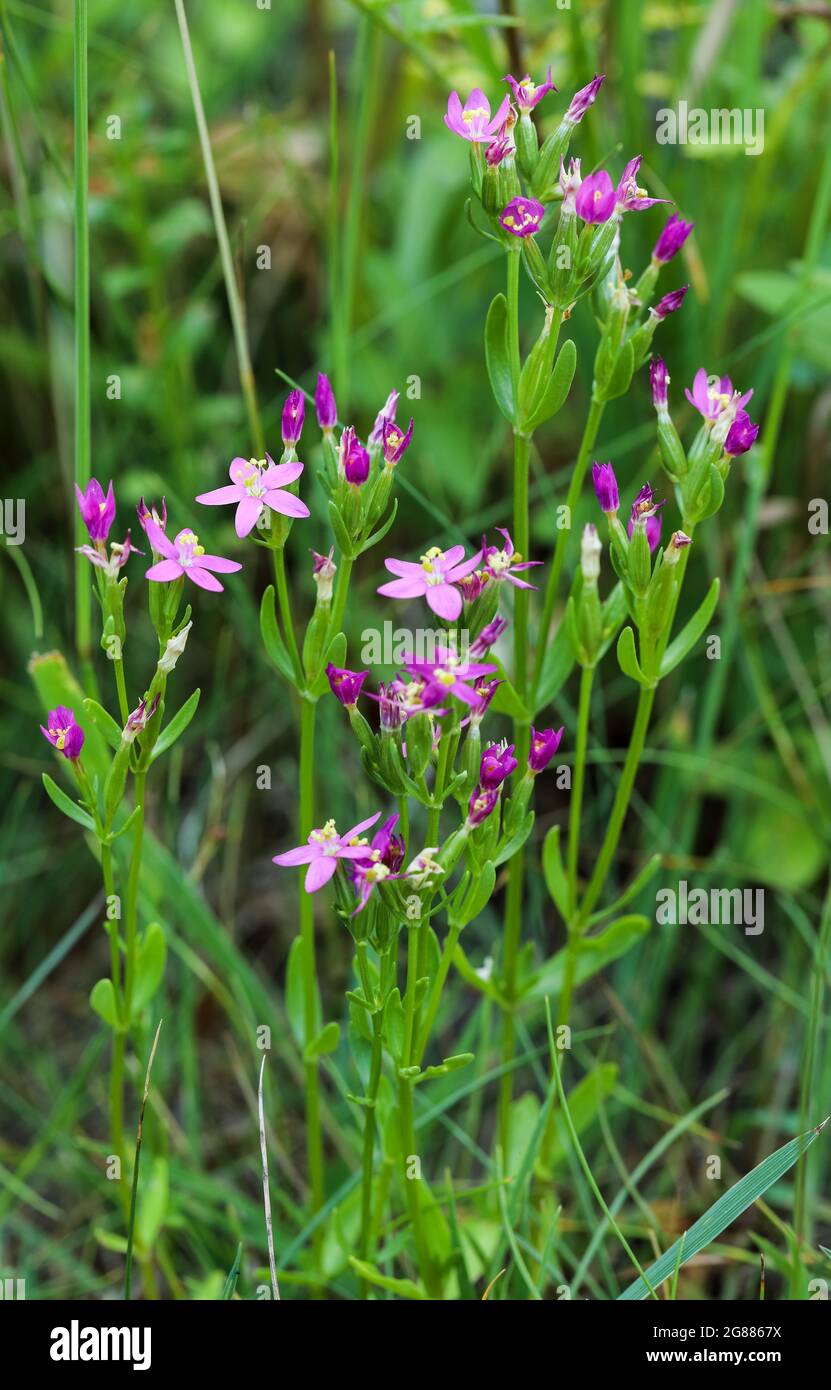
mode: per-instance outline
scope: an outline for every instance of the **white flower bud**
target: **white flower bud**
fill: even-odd
[[[596,584],[600,574],[600,557],[602,550],[602,545],[596,527],[590,523],[584,527],[581,544],[581,568],[584,582],[591,584]]]
[[[173,671],[179,658],[184,652],[192,622],[190,620],[175,637],[169,639],[164,652],[158,662],[157,669],[159,673],[168,674]]]

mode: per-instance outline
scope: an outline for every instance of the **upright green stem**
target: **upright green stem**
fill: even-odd
[[[574,774],[570,800],[567,857],[568,913],[570,922],[576,908],[581,816],[592,687],[594,676],[594,667],[583,667],[581,672],[575,750]]]
[[[330,638],[336,635],[341,629],[354,561],[352,557],[342,555],[338,567],[330,626]]]
[[[115,675],[119,708],[121,717],[122,725],[126,725],[130,710],[127,695],[123,659],[119,657],[114,659]]]
[[[534,689],[538,687],[545,656],[548,635],[551,626],[570,535],[570,526],[559,530],[547,582],[535,664]],[[566,501],[570,521],[578,504],[585,475],[594,446],[604,410],[604,403],[592,398],[575,465],[570,482]]]
[[[324,1176],[318,1062],[314,1060],[305,1063],[305,1085],[308,1171],[311,1199],[312,1216],[319,1211],[324,1202]],[[314,1037],[317,1023],[317,997],[313,899],[303,888],[301,871],[299,899],[299,919],[302,944],[304,1023],[304,1033],[307,1043]],[[314,827],[314,748],[316,703],[301,698],[299,835],[301,841],[305,841]],[[315,1240],[318,1250],[323,1236],[322,1227],[317,1227]]]
[[[283,547],[272,548],[276,590],[285,640],[299,688],[304,684],[304,673],[295,634],[285,566],[285,553]]]
[[[75,353],[75,436],[74,475],[76,484],[85,492],[90,476],[90,339],[89,308],[90,290],[88,186],[88,0],[74,0],[74,212],[75,246],[74,321]],[[84,685],[90,694],[96,693],[92,662],[92,615],[89,564],[83,555],[77,554],[75,569],[75,631],[76,649]],[[80,513],[75,509],[76,544],[80,546],[88,540]]]
[[[603,843],[580,907],[578,924],[580,928],[584,927],[603,887],[618,844],[644,745],[656,689],[641,687],[635,719],[625,761]]]
[[[200,144],[209,196],[234,337],[240,381],[247,412],[250,432],[258,458],[265,456],[265,441],[258,408],[255,383],[248,344],[244,309],[233,263],[221,196],[190,38],[184,0],[174,0],[179,27],[187,76]]]
[[[440,1292],[436,1274],[424,1234],[418,1185],[423,1179],[419,1176],[410,1177],[408,1170],[411,1159],[421,1168],[416,1147],[413,1106],[413,1087],[411,1078],[399,1077],[399,1113],[402,1148],[402,1178],[419,1269],[428,1294],[435,1298]],[[414,1065],[417,1045],[415,1034],[415,999],[418,974],[418,929],[414,923],[408,927],[408,954],[406,991],[404,1000],[405,1010],[405,1041],[403,1053],[403,1066]]]
[[[138,810],[134,824],[130,864],[128,876],[125,915],[125,972],[124,995],[124,1025],[129,1026],[135,973],[137,940],[138,908],[138,898],[142,853],[145,815],[144,808],[146,771],[136,771],[134,785],[135,804]]]
[[[126,1151],[125,1147],[123,1123],[123,1081],[125,1050],[125,1033],[120,1029],[113,1032],[109,1098],[111,1139],[114,1154],[119,1158],[123,1172]],[[107,918],[107,927],[110,940],[111,975],[116,1003],[117,1016],[121,1018],[122,1006],[121,977],[117,918]],[[115,897],[111,849],[109,845],[101,844],[101,864],[106,899],[111,902]]]
[[[521,848],[510,861],[504,920],[502,978],[507,1003],[503,1012],[501,1055],[503,1066],[512,1060],[515,1048],[514,1006],[524,878],[524,853]],[[513,518],[513,540],[515,549],[527,558],[529,547],[529,518],[528,485],[530,440],[515,428],[514,433]],[[518,311],[520,256],[518,251],[510,250],[507,259],[507,301],[508,347],[510,359],[514,402],[518,402],[518,391],[521,366]],[[514,602],[514,685],[524,705],[528,700],[528,590],[515,589]],[[500,1081],[499,1132],[503,1153],[508,1151],[513,1072],[505,1070]],[[527,758],[529,742],[529,726],[527,717],[514,719],[514,740],[517,759],[521,768]]]

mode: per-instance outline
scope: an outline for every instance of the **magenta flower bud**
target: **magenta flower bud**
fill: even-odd
[[[544,206],[535,200],[517,196],[510,201],[499,216],[499,222],[502,227],[516,237],[523,238],[533,234],[538,231],[545,212]]]
[[[650,311],[660,322],[670,314],[680,309],[686,294],[691,286],[686,285],[665,295]]]
[[[470,650],[470,655],[476,658],[486,655],[489,650],[497,641],[502,634],[506,630],[508,625],[505,619],[497,615],[490,624],[483,628],[481,632],[471,645]]]
[[[749,416],[743,409],[739,409],[735,419],[728,432],[724,447],[724,453],[731,457],[739,456],[747,452],[752,446],[760,432],[760,425],[752,421]]]
[[[574,95],[564,116],[564,120],[572,124],[579,123],[589,108],[594,102],[606,75],[596,75],[591,82],[581,89]]]
[[[607,516],[616,514],[619,509],[619,492],[616,477],[611,463],[602,464],[595,462],[592,468],[592,477],[595,490],[601,509]]]
[[[396,813],[387,820],[374,835],[371,842],[371,856],[374,862],[383,864],[392,873],[397,873],[403,862],[405,855],[405,844],[402,837],[394,833],[400,816]]]
[[[488,790],[498,788],[513,772],[517,766],[517,760],[514,755],[514,744],[508,745],[503,742],[489,745],[484,751],[481,759],[479,779],[481,787]]]
[[[299,442],[303,427],[305,411],[305,401],[302,391],[295,389],[288,394],[282,413],[282,439],[285,447],[293,447]]]
[[[558,730],[548,729],[537,732],[532,725],[530,747],[528,761],[528,770],[534,777],[542,772],[552,760],[558,750],[564,731],[564,726]]]
[[[692,543],[691,538],[680,530],[673,533],[667,546],[664,553],[664,563],[670,565],[676,565],[683,550]]]
[[[498,787],[488,788],[477,786],[470,798],[467,818],[469,826],[476,827],[485,821],[493,812],[499,801],[500,792]]]
[[[583,180],[575,196],[574,207],[577,214],[583,221],[593,225],[607,222],[614,212],[617,199],[617,192],[608,173],[604,170],[600,170]]]
[[[319,373],[315,393],[315,406],[318,423],[321,430],[326,431],[333,429],[337,422],[337,409],[334,395],[328,378],[324,373]]]
[[[348,707],[356,705],[364,682],[367,678],[369,672],[355,672],[345,668],[336,668],[330,661],[325,668],[331,691],[343,706]]]
[[[143,497],[137,507],[137,513],[142,526],[146,530],[145,522],[148,518],[153,521],[156,526],[163,531],[166,531],[167,517],[166,499],[164,497],[162,501],[161,512],[158,511],[154,504],[148,506]]]
[[[508,156],[513,154],[515,149],[513,142],[509,136],[503,133],[498,136],[487,148],[485,156],[487,164],[493,168],[498,167]]]
[[[370,448],[381,442],[383,435],[384,425],[388,422],[394,422],[400,393],[396,390],[392,390],[389,394],[384,405],[376,416],[373,428],[368,437],[367,443]]]
[[[393,466],[397,464],[409,446],[413,435],[413,420],[411,419],[407,430],[403,433],[394,420],[385,420],[382,429],[382,445],[384,460],[388,465]]]
[[[650,552],[654,552],[660,541],[662,522],[660,509],[666,504],[662,501],[656,503],[654,491],[647,482],[641,489],[634,500],[630,518],[627,528],[627,535],[631,541],[636,523],[645,525]]]
[[[157,693],[148,709],[146,699],[141,700],[137,708],[129,714],[122,737],[128,742],[132,742],[138,734],[142,733],[155,712],[159,702],[160,697]]]
[[[323,603],[331,602],[334,578],[337,571],[337,567],[333,559],[334,550],[332,547],[326,556],[312,550],[313,562],[313,578],[316,588],[318,600]]]
[[[684,221],[677,213],[671,215],[664,227],[659,237],[652,254],[652,259],[661,264],[666,264],[678,253],[693,229],[695,223]]]
[[[86,490],[83,494],[76,483],[75,488],[79,509],[90,538],[93,542],[106,541],[115,517],[116,507],[112,480],[110,481],[106,497],[98,480],[92,477],[87,485]]]
[[[59,706],[48,713],[46,727],[41,725],[40,729],[45,738],[67,759],[76,760],[80,755],[84,742],[84,732],[78,724],[73,711],[67,707]]]
[[[504,79],[510,86],[519,109],[522,114],[527,114],[537,105],[548,92],[557,90],[552,80],[552,70],[550,65],[546,79],[542,84],[536,85],[528,75],[519,81],[509,74]]]
[[[343,477],[352,485],[361,486],[366,482],[370,469],[370,459],[369,454],[358,438],[353,427],[349,426],[344,429],[340,443],[340,469]]]
[[[458,586],[462,592],[464,602],[471,605],[481,594],[490,578],[488,572],[484,570],[478,570],[459,579]]]
[[[650,384],[653,404],[656,410],[660,412],[667,410],[668,400],[668,388],[669,377],[665,362],[660,357],[651,359],[649,370]]]
[[[449,130],[471,143],[490,143],[493,137],[503,126],[509,113],[511,105],[510,98],[507,94],[492,118],[489,100],[481,89],[474,89],[463,107],[457,91],[451,92],[444,121]]]

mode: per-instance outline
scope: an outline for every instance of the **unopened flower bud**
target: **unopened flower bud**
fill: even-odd
[[[192,626],[191,620],[176,635],[168,640],[164,651],[157,664],[157,671],[162,674],[168,674],[173,671],[186,646],[189,632]]]
[[[602,545],[596,527],[590,523],[584,527],[581,543],[581,567],[583,579],[586,584],[596,585],[600,574],[600,557],[602,550]]]

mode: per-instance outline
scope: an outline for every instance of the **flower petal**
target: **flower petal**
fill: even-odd
[[[320,845],[307,843],[273,857],[272,862],[284,867],[292,867],[310,863],[321,855],[322,851]]]
[[[239,501],[244,494],[236,484],[230,484],[199,495],[194,499],[204,505],[226,505]]]
[[[184,573],[183,568],[176,559],[166,559],[157,563],[145,572],[145,577],[154,581],[163,582],[170,582],[180,577]]]
[[[428,587],[426,591],[427,602],[432,611],[442,618],[448,621],[455,621],[460,615],[462,608],[462,597],[460,592],[449,584],[443,584]]]
[[[176,547],[161,528],[153,521],[151,516],[146,516],[143,523],[145,532],[154,550],[170,559],[177,559]]]
[[[251,532],[263,510],[263,498],[244,496],[238,503],[235,515],[235,529],[238,537],[244,538]]]
[[[205,569],[195,566],[191,566],[183,571],[197,586],[210,591],[217,592],[223,592],[223,586]]]
[[[310,514],[309,509],[304,502],[293,494],[282,490],[274,490],[266,493],[263,499],[271,509],[289,517],[300,518],[307,518]]]
[[[402,577],[408,577],[416,575],[423,575],[423,570],[421,565],[417,563],[404,561],[393,558],[387,558],[384,562],[386,568],[389,572]]]
[[[303,463],[296,461],[290,463],[270,465],[262,474],[262,483],[267,489],[285,487],[297,480],[304,471]]]
[[[419,579],[415,577],[397,579],[379,587],[377,591],[380,595],[401,599],[414,598],[420,596],[429,590],[430,586],[426,584],[425,578]]]
[[[347,842],[375,824],[380,819],[381,811],[358,823],[346,832],[340,837],[342,842]]]
[[[243,567],[240,563],[221,557],[209,554],[205,554],[199,557],[198,568],[217,573],[224,573],[226,574],[238,572]]]
[[[304,885],[306,893],[313,893],[326,884],[333,876],[337,867],[337,859],[333,856],[322,855],[310,864],[305,877]]]

